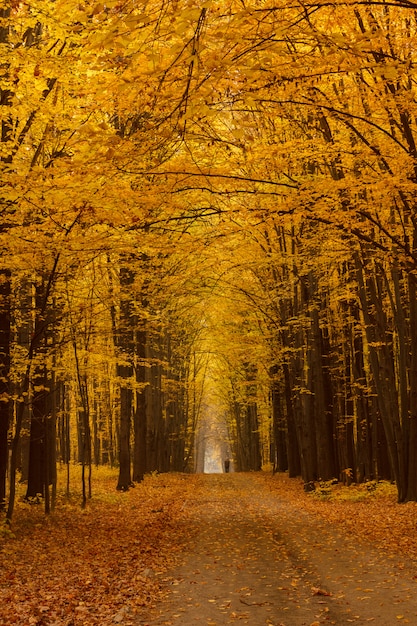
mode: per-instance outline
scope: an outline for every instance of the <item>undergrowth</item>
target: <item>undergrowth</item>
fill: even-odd
[[[392,497],[396,497],[397,491],[395,485],[388,481],[374,481],[357,484],[346,485],[332,481],[321,481],[316,487],[314,491],[309,492],[310,497],[320,500],[346,502],[361,502],[373,499]]]

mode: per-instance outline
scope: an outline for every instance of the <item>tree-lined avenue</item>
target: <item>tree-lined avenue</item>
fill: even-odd
[[[301,477],[308,490],[319,481],[338,480],[346,484],[385,479],[396,483],[399,502],[417,501],[417,413],[416,174],[417,170],[415,81],[416,20],[413,3],[364,1],[296,3],[232,0],[112,1],[89,4],[73,0],[2,1],[0,9],[1,209],[0,247],[0,500],[9,524],[14,514],[16,480],[27,481],[27,501],[42,501],[48,514],[55,507],[57,463],[67,465],[67,492],[71,487],[71,462],[82,464],[81,505],[85,507],[91,495],[92,466],[119,466],[118,489],[125,492],[151,472],[192,472],[204,464],[207,418],[222,426],[221,454],[231,457],[236,470],[249,471],[269,467]]]

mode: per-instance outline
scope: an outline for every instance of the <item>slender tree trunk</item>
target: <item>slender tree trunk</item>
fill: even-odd
[[[285,362],[283,365],[284,384],[284,388],[286,411],[286,416],[288,439],[288,470],[290,478],[300,476],[302,472],[301,465],[301,460],[299,444],[299,437],[297,431],[297,427],[295,419],[294,404],[294,399],[293,397],[290,368]]]
[[[410,318],[410,351],[411,355],[410,372],[410,410],[409,415],[403,415],[404,421],[409,420],[408,425],[408,436],[405,442],[407,449],[408,470],[407,483],[407,491],[405,495],[405,500],[417,502],[417,290],[414,276],[409,276],[409,296]],[[416,250],[417,244],[414,248]]]
[[[92,380],[93,387],[92,391],[93,401],[93,407],[91,412],[92,424],[92,434],[93,444],[92,442],[93,459],[95,466],[98,467],[101,462],[101,448],[100,427],[99,423],[100,409],[100,405],[98,399],[98,392],[97,387],[96,380]]]
[[[133,283],[134,275],[130,268],[123,266],[120,270],[120,286],[121,290],[120,305],[120,318],[116,333],[116,343],[118,354],[117,375],[120,381],[120,406],[119,437],[118,441],[119,449],[119,472],[117,490],[126,491],[133,485],[131,475],[131,455],[130,444],[132,413],[132,400],[133,364],[134,345],[133,340],[134,334],[133,323],[134,317],[131,299],[132,295],[129,291]]]
[[[286,471],[288,468],[288,461],[287,446],[288,442],[287,421],[283,404],[283,395],[281,387],[277,379],[278,369],[276,366],[271,372],[271,393],[272,415],[273,426],[272,427],[272,433],[274,453],[272,461],[273,463],[274,471]]]
[[[38,368],[32,382],[33,386],[33,393],[31,407],[30,441],[29,454],[28,483],[25,498],[29,500],[37,500],[45,497],[46,487],[45,478],[47,474],[47,465],[49,461],[47,457],[46,432],[46,421],[48,417],[47,406],[48,406],[47,395],[50,391],[48,386],[50,382],[47,375],[45,367]]]
[[[0,274],[0,510],[5,509],[6,495],[6,481],[8,462],[8,435],[11,405],[9,395],[10,346],[11,335],[10,320],[10,272],[3,270]]]
[[[147,334],[145,329],[137,330],[135,337],[136,339],[136,351],[137,355],[136,374],[136,382],[140,387],[136,393],[136,399],[134,415],[134,436],[133,459],[133,473],[132,477],[134,482],[141,482],[145,476],[147,463],[146,429],[147,425],[146,414],[146,396],[145,392],[146,380],[146,366],[145,362],[146,356],[146,348]]]
[[[312,360],[311,355],[311,348],[306,346],[303,350],[304,354],[301,379],[301,387],[298,401],[297,422],[300,434],[300,444],[302,475],[306,488],[308,490],[319,477],[317,467],[317,452],[315,430],[315,421],[313,391],[313,379],[311,365]]]
[[[119,443],[119,473],[117,489],[122,491],[126,491],[132,486],[131,471],[130,440],[131,419],[132,405],[132,390],[125,387],[120,388],[120,420]],[[131,373],[131,367],[128,372]]]
[[[317,286],[313,283],[311,274],[310,276],[310,298],[311,304],[310,309],[311,329],[310,327],[311,357],[311,361],[310,366],[312,374],[312,390],[314,394],[314,410],[315,432],[317,451],[317,469],[319,478],[323,480],[328,480],[335,477],[336,474],[334,452],[333,422],[332,409],[327,402],[329,394],[326,394],[323,357],[323,345],[321,332],[319,322],[319,311],[316,293]]]
[[[51,414],[51,406],[52,380],[51,375],[46,366],[46,361],[50,328],[53,317],[53,309],[48,304],[52,274],[47,282],[44,277],[36,287],[35,306],[39,316],[35,329],[35,334],[39,334],[36,349],[36,355],[40,364],[35,364],[32,379],[30,384],[31,400],[29,459],[27,493],[25,497],[29,499],[45,498],[45,510],[49,512],[49,485],[50,465],[51,461],[48,455],[47,434],[47,424]]]
[[[11,308],[10,301],[11,289],[10,285],[11,271],[3,268],[0,272],[0,510],[4,510],[6,501],[6,483],[9,453],[8,444],[8,436],[10,417],[9,383],[11,328],[10,324]],[[4,112],[2,116],[0,142],[4,143],[10,139],[11,125]],[[0,107],[12,107],[12,92],[7,89],[0,89]],[[6,44],[9,36],[9,27],[1,25],[0,30],[0,44]],[[5,21],[10,18],[10,7],[0,8],[0,18]],[[10,162],[11,158],[0,156],[0,162]],[[1,232],[6,231],[3,223],[0,227]]]

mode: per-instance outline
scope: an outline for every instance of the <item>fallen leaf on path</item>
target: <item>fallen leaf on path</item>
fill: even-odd
[[[329,596],[333,595],[331,593],[317,587],[313,587],[311,588],[313,595],[325,596]]]

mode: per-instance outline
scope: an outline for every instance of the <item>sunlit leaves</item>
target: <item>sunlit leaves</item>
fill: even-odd
[[[415,259],[409,247],[414,227],[413,206],[417,179],[414,99],[416,32],[407,8],[399,6],[360,6],[353,3],[319,3],[313,7],[255,2],[119,2],[83,4],[72,0],[11,5],[10,16],[3,17],[2,43],[2,195],[5,232],[1,233],[2,261],[28,280],[59,262],[58,294],[66,283],[67,315],[95,290],[93,310],[72,318],[73,324],[97,321],[95,333],[109,333],[110,316],[104,301],[113,302],[104,273],[97,282],[95,271],[111,259],[116,268],[122,255],[130,256],[136,273],[134,295],[141,304],[141,290],[146,286],[147,306],[143,316],[161,330],[173,326],[179,336],[200,337],[196,346],[216,355],[213,369],[239,377],[245,357],[259,366],[267,357],[275,363],[298,348],[279,346],[278,335],[290,328],[305,332],[313,305],[300,306],[295,315],[282,309],[303,294],[300,285],[313,274],[320,293],[343,294],[355,290],[340,279],[340,267],[365,243],[384,265],[394,262],[407,271],[415,270]],[[267,367],[258,367],[263,384],[267,384]],[[337,303],[327,314],[337,316]]]

